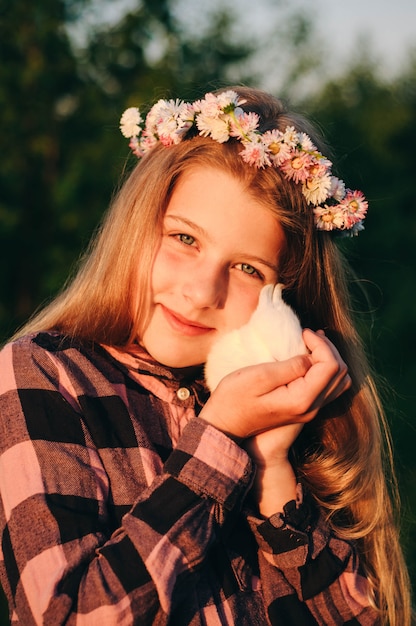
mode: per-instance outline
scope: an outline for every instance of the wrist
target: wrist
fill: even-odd
[[[280,460],[271,466],[263,467],[261,466],[257,467],[256,475],[253,487],[253,495],[257,503],[259,511],[262,516],[269,517],[276,513],[283,513],[285,504],[290,501],[296,499],[297,489],[297,481],[295,473],[291,464],[287,458]]]
[[[240,445],[244,438],[244,437],[230,430],[229,425],[222,422],[220,418],[211,411],[206,410],[206,406],[200,413],[198,417],[206,423],[220,431],[231,439],[239,445]]]

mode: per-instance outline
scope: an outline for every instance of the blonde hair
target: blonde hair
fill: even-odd
[[[311,211],[297,185],[284,179],[277,168],[259,170],[244,163],[237,153],[242,147],[232,141],[222,144],[194,135],[168,149],[160,145],[153,149],[134,169],[120,189],[107,216],[83,260],[79,272],[59,296],[20,331],[19,335],[40,330],[56,329],[67,335],[119,346],[138,339],[145,325],[149,309],[150,277],[153,260],[158,247],[161,222],[174,187],[181,175],[191,167],[210,166],[225,170],[242,181],[248,191],[275,213],[285,232],[286,246],[279,263],[281,270],[279,281],[286,285],[286,297],[298,313],[303,326],[322,328],[337,347],[348,366],[353,383],[351,389],[335,402],[325,408],[315,420],[305,427],[293,450],[297,471],[319,504],[337,535],[357,542],[361,562],[371,584],[373,604],[379,608],[382,622],[394,626],[409,626],[411,613],[408,575],[400,547],[392,503],[397,506],[397,488],[394,477],[388,428],[361,341],[352,321],[348,285],[348,266],[330,233],[316,231]],[[324,154],[328,153],[316,131],[303,117],[288,112],[280,101],[260,91],[237,87],[236,91],[247,101],[243,108],[257,112],[261,119],[260,131],[292,125],[310,135]]]

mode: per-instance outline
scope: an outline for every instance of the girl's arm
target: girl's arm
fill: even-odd
[[[120,625],[165,623],[181,597],[185,596],[193,579],[228,512],[240,506],[252,482],[252,464],[246,452],[222,433],[196,419],[186,428],[177,446],[157,475],[151,468],[155,453],[142,443],[134,445],[134,431],[119,397],[108,386],[106,398],[99,397],[100,372],[86,368],[78,354],[67,358],[66,367],[58,374],[55,354],[24,342],[6,347],[0,357],[0,517],[2,540],[1,580],[14,612],[14,620],[27,626],[34,624],[95,624],[112,623]],[[74,392],[74,375],[82,384],[84,395]],[[124,509],[125,515],[117,525],[113,516]],[[131,447],[117,442],[128,438]]]
[[[335,537],[311,498],[306,502],[288,458],[290,448],[306,421],[313,419],[321,407],[335,399],[351,385],[346,366],[334,346],[320,333],[304,332],[304,340],[311,353],[308,357],[299,357],[284,363],[273,363],[262,366],[262,370],[247,368],[229,376],[217,388],[223,397],[232,387],[240,385],[238,406],[216,417],[208,403],[201,415],[239,440],[255,462],[257,470],[251,494],[257,510],[248,515],[249,523],[260,549],[260,577],[273,583],[264,586],[265,599],[269,607],[269,616],[273,623],[286,623],[296,615],[294,623],[333,626],[349,623],[362,624],[377,624],[379,616],[370,604],[367,581],[362,574],[354,544]],[[251,401],[254,389],[258,400]]]

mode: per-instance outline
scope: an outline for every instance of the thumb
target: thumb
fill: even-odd
[[[276,361],[263,363],[242,368],[228,375],[226,378],[233,376],[240,378],[239,383],[249,386],[254,390],[256,395],[259,396],[269,393],[278,387],[289,384],[291,382],[306,375],[312,364],[308,355],[299,355],[283,361]]]

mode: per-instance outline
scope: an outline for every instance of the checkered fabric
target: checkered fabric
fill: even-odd
[[[0,526],[1,530],[0,577],[10,604],[11,622],[23,626],[41,625],[112,626],[157,624],[178,626],[257,625],[310,626],[318,624],[370,625],[378,622],[366,599],[366,579],[361,575],[354,546],[331,535],[318,511],[308,501],[288,503],[283,513],[262,520],[250,506],[249,493],[255,469],[248,455],[237,444],[197,416],[208,394],[201,380],[178,380],[173,372],[152,361],[139,347],[126,351],[69,340],[52,333],[40,333],[7,345],[0,354]]]

